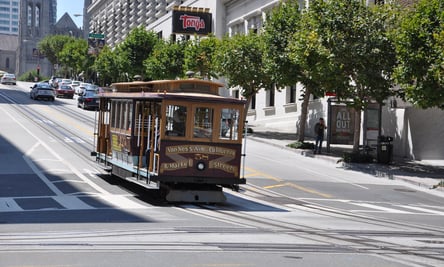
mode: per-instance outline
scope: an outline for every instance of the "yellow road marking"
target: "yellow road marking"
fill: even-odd
[[[245,175],[249,177],[258,176],[265,178],[267,178],[273,180],[277,182],[283,182],[284,180],[267,174],[253,169],[251,168],[246,167],[245,170],[250,172],[252,173]]]
[[[285,179],[278,178],[261,172],[251,168],[246,167],[245,170],[249,172],[252,172],[247,176],[250,177],[257,176],[265,178],[270,179],[279,183],[280,184],[267,186],[262,187],[265,189],[269,189],[283,187],[287,186],[290,187],[297,189],[301,191],[309,193],[326,198],[331,198],[333,197],[329,194],[322,193],[312,189],[301,186],[291,182],[283,183]]]
[[[56,112],[53,112],[49,107],[43,106],[38,107],[41,109],[46,109],[46,112],[51,112],[51,117],[57,118],[60,121],[66,123],[70,123],[68,124],[76,128],[89,136],[94,136],[93,130],[89,128],[83,127],[75,121],[73,119],[69,118],[69,120],[65,119],[68,117],[60,115]]]

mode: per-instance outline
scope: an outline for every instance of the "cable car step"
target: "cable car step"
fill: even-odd
[[[148,189],[159,189],[160,187],[158,183],[154,182],[147,182],[146,178],[139,178],[139,179],[136,177],[125,177],[125,180],[127,180],[131,182],[139,185],[144,187]]]
[[[226,197],[222,190],[218,191],[210,190],[190,190],[170,189],[166,196],[166,200],[169,202],[177,202],[200,203],[222,203],[226,201]]]

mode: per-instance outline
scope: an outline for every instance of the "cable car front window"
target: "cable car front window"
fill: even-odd
[[[225,108],[221,110],[221,112],[219,138],[219,139],[226,140],[239,140],[238,131],[240,113],[238,109],[233,109]]]
[[[194,126],[193,137],[198,138],[211,138],[212,134],[213,124],[213,118],[214,110],[210,108],[202,107],[198,107],[195,109],[194,118]]]
[[[185,136],[186,128],[187,107],[178,105],[167,105],[166,112],[167,123],[166,128],[168,137],[169,136]]]

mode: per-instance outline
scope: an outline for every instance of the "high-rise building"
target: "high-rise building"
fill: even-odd
[[[0,0],[0,34],[18,35],[19,31],[19,22],[20,6],[19,4],[20,0]]]

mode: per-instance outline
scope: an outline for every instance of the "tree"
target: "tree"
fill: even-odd
[[[172,41],[166,41],[160,40],[155,46],[149,58],[144,61],[144,65],[146,70],[146,77],[150,79],[174,79],[178,77],[182,77],[184,73],[183,64],[184,66],[184,52],[187,42],[185,41],[174,42]]]
[[[340,100],[351,100],[351,105],[356,111],[354,130],[355,132],[353,150],[358,152],[360,136],[361,113],[371,101],[376,101],[381,104],[391,93],[390,89],[392,85],[392,74],[396,61],[396,55],[393,43],[389,40],[388,35],[389,20],[391,13],[386,11],[386,5],[376,5],[372,7],[366,6],[362,1],[346,0],[314,0],[310,2],[309,14],[313,20],[317,29],[317,36],[320,40],[322,54],[328,53],[329,66],[326,80],[319,76],[322,87],[334,91]]]
[[[129,76],[132,77],[135,75],[144,75],[145,72],[143,63],[151,54],[155,46],[159,41],[157,34],[152,31],[146,31],[143,27],[139,27],[132,30],[125,39],[118,47],[118,51],[117,52],[122,59],[126,59],[127,68]]]
[[[103,84],[110,84],[114,82],[118,82],[126,79],[120,75],[123,73],[123,69],[121,65],[122,65],[117,54],[112,51],[108,46],[103,46],[105,47],[101,50],[96,59],[93,67],[95,71],[100,73],[101,80]]]
[[[60,53],[63,49],[66,44],[72,42],[75,38],[69,36],[63,35],[49,35],[42,39],[37,45],[40,52],[40,53],[44,54],[47,59],[54,65],[60,63],[59,59],[60,55]]]
[[[268,72],[263,61],[264,43],[260,36],[253,33],[241,34],[231,37],[225,36],[216,54],[215,63],[216,64],[218,73],[228,79],[228,86],[233,87],[239,87],[241,90],[241,94],[247,99],[247,103],[245,113],[245,117],[247,114],[248,108],[254,95],[263,88],[267,91],[272,85],[272,81],[271,76]]]
[[[214,64],[213,63],[216,51],[219,47],[220,40],[213,35],[203,38],[197,38],[192,41],[186,46],[185,51],[185,71],[193,71],[200,74],[201,77],[205,77],[209,80],[212,78],[217,78],[214,68]]]
[[[288,0],[290,1],[281,2],[279,6],[273,10],[267,18],[264,28],[264,38],[266,45],[266,60],[267,66],[273,75],[273,80],[278,84],[284,86],[295,85],[298,81],[304,86],[303,99],[301,106],[301,114],[297,129],[299,142],[303,142],[305,138],[305,130],[308,114],[308,105],[310,95],[323,96],[323,91],[319,82],[326,74],[326,68],[328,67],[327,52],[321,45],[319,41],[319,37],[316,31],[316,24],[312,20],[308,12],[301,12],[301,8],[298,0]]]
[[[86,69],[90,68],[88,57],[88,45],[86,40],[82,39],[74,39],[73,41],[69,42],[64,45],[62,50],[58,54],[58,61],[64,65],[67,69],[71,69],[73,73],[70,73],[70,75],[74,74],[78,74]],[[64,76],[69,76],[68,74]]]
[[[417,106],[424,108],[437,107],[444,108],[444,4],[442,0],[421,0],[412,8],[407,10],[403,16],[399,27],[395,29],[393,36],[394,37],[399,64],[395,67],[395,78],[397,83],[401,88],[401,95],[407,100]]]

